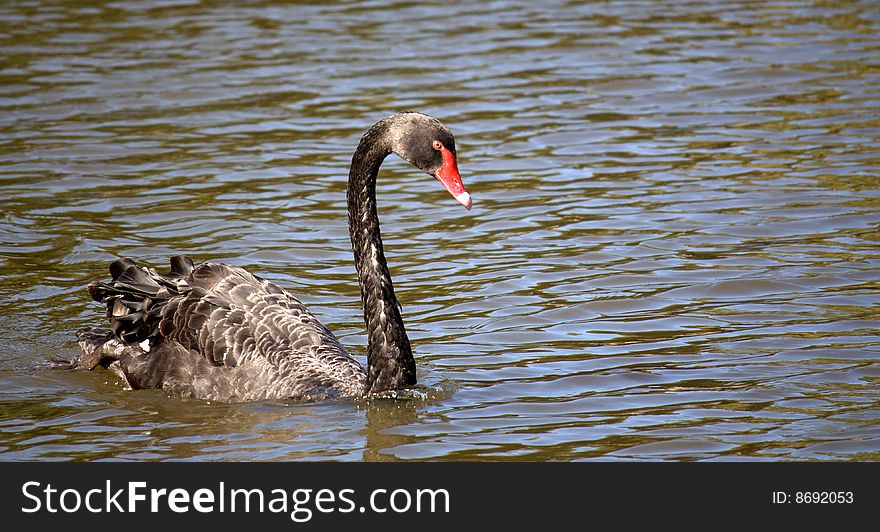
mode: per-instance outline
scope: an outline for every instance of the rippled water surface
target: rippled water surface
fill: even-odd
[[[346,2],[333,5],[125,1],[109,2],[4,2],[0,15],[0,459],[395,460],[767,459],[880,460],[880,244],[880,10],[875,2]],[[386,249],[426,395],[424,399],[221,405],[165,396],[161,391],[125,391],[110,373],[33,369],[36,363],[77,353],[72,331],[104,319],[83,288],[120,255],[159,266],[175,253],[243,265],[293,291],[351,348],[362,353],[365,338],[346,226],[345,182],[352,151],[365,127],[396,110],[419,110],[440,117],[456,134],[462,175],[475,201],[466,212],[428,176],[390,158],[380,174],[379,204]]]

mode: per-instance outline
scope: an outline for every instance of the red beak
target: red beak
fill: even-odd
[[[472,204],[470,196],[463,186],[457,166],[455,155],[448,149],[445,146],[440,148],[443,161],[441,168],[434,174],[437,179],[454,198],[470,211]]]

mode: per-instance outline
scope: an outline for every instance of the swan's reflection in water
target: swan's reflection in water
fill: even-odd
[[[436,382],[436,376],[427,374],[429,384],[396,396],[354,400],[338,398],[314,402],[266,402],[227,404],[168,396],[160,390],[127,390],[98,373],[60,371],[53,374],[57,395],[67,395],[68,399],[47,402],[42,390],[46,377],[7,379],[20,385],[11,387],[10,394],[0,394],[0,411],[8,414],[0,427],[9,442],[4,452],[5,458],[28,460],[67,459],[102,460],[283,460],[352,460],[385,461],[398,459],[398,449],[420,443],[416,429],[432,409],[451,397],[455,387],[448,381]],[[52,442],[41,446],[32,445],[36,441]]]
[[[422,401],[397,398],[382,398],[365,401],[366,426],[362,431],[365,436],[365,443],[363,451],[363,461],[394,461],[398,459],[393,452],[394,448],[406,444],[412,444],[418,442],[418,437],[400,429],[419,423],[426,406]]]

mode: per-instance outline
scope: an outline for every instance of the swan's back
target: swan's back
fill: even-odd
[[[85,329],[78,334],[84,352],[83,359],[90,358],[92,367],[100,358],[106,366],[110,360],[132,388],[162,388],[175,394],[225,401],[239,401],[298,398],[331,395],[361,395],[364,391],[365,371],[346,351],[335,336],[325,327],[289,292],[238,267],[215,263],[206,263],[194,268],[187,257],[174,257],[169,275],[139,267],[125,258],[111,265],[113,280],[109,283],[91,283],[88,288],[93,298],[107,305],[111,328],[105,335],[94,329]]]

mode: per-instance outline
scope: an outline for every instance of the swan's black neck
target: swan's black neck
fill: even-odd
[[[350,171],[347,194],[350,235],[361,292],[368,340],[368,369],[365,393],[372,393],[411,386],[416,383],[415,362],[401,316],[384,253],[376,205],[376,179],[382,162],[391,152],[391,144],[387,137],[387,128],[380,123],[365,134],[354,154]]]

